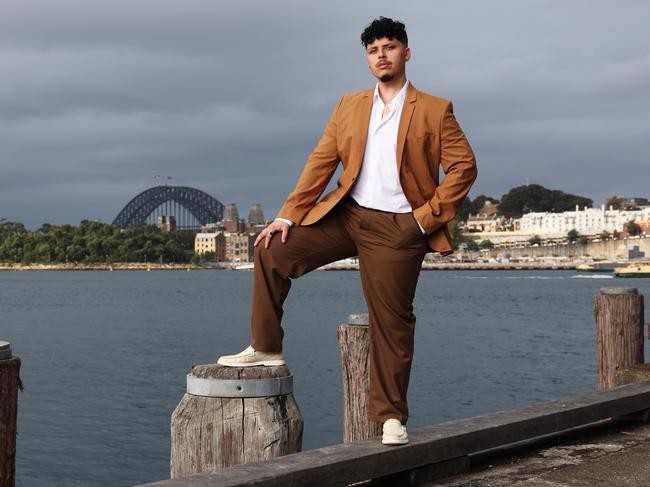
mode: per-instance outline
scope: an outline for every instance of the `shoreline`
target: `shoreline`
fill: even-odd
[[[424,262],[421,268],[422,271],[450,270],[575,270],[579,264],[569,262],[563,263],[525,262],[482,263],[480,262],[444,262],[428,263]],[[329,271],[342,270],[359,270],[359,265],[354,263],[342,264],[331,263],[319,268],[319,270]]]
[[[252,270],[252,268],[238,269],[232,264],[203,266],[194,264],[168,264],[150,263],[76,264],[72,263],[62,264],[12,264],[0,263],[0,271],[26,272],[31,271],[143,271],[178,270],[190,271],[199,270]],[[440,262],[436,263],[423,263],[421,270],[575,270],[578,264],[568,262],[560,263],[526,262],[483,263],[477,262]],[[359,270],[359,263],[347,263],[343,264],[331,263],[316,270],[331,271]]]
[[[109,264],[103,263],[99,264],[82,264],[68,263],[46,264],[14,264],[0,263],[0,271],[12,271],[16,272],[29,271],[41,271],[45,270],[52,271],[95,271],[99,270],[103,271],[134,270],[144,271],[163,270],[203,270],[208,268],[191,264],[170,264],[148,263],[115,263]]]

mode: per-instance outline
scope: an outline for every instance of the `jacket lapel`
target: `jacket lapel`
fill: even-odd
[[[373,103],[374,89],[373,87],[365,92],[358,114],[358,120],[356,126],[358,131],[356,139],[358,141],[356,154],[358,154],[358,162],[357,166],[360,168],[362,164],[365,153],[365,149]]]
[[[413,85],[409,82],[398,129],[396,155],[398,174],[400,173],[402,163],[404,144],[405,146],[406,135],[408,132],[411,120],[415,107],[417,99],[417,91]]]

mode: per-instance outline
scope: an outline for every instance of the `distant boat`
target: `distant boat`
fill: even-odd
[[[603,260],[599,261],[595,261],[590,263],[584,263],[577,266],[576,269],[577,271],[586,272],[613,272],[615,268],[619,268],[626,263],[617,261],[607,260]]]
[[[628,277],[633,278],[650,277],[650,263],[633,263],[623,267],[619,267],[614,270],[615,277]]]
[[[252,262],[247,262],[245,263],[235,264],[232,269],[239,270],[243,270],[252,271],[254,268],[254,263]]]

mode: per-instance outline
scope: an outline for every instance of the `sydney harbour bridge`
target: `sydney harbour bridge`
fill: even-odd
[[[198,229],[207,223],[220,221],[223,217],[224,205],[209,194],[195,188],[180,186],[159,185],[150,188],[135,196],[119,213],[112,224],[119,228],[129,228],[137,225],[148,224],[156,224],[159,216],[175,216],[176,229]]]

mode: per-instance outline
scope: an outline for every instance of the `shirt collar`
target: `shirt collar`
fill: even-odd
[[[398,93],[388,104],[389,108],[394,108],[397,104],[402,102],[405,97],[406,93],[409,83],[408,78]],[[373,102],[381,101],[379,94],[379,83],[377,83],[374,90]]]

